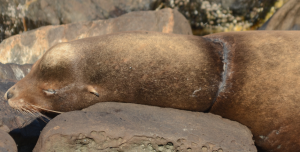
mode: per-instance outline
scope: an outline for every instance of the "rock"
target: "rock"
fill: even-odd
[[[277,4],[277,0],[232,0],[199,0],[195,1],[185,0],[157,0],[156,4],[153,6],[157,9],[168,7],[176,9],[180,12],[189,20],[192,27],[194,35],[205,35],[213,33],[233,31],[243,31],[256,29],[259,25],[263,23],[267,17],[274,13],[274,11],[281,6]]]
[[[279,11],[275,13],[272,17],[261,29],[270,30],[300,30],[300,5],[299,0],[289,0],[283,7],[279,9]]]
[[[4,131],[0,129],[0,151],[3,152],[15,152],[19,151],[17,150],[17,146],[13,139],[9,134]]]
[[[154,0],[121,0],[123,1],[115,0],[106,1],[100,0],[70,0],[66,1],[58,0],[41,0],[37,1],[33,1],[30,3],[24,5],[29,8],[26,9],[26,17],[33,21],[42,21],[47,22],[53,25],[57,25],[61,23],[64,24],[76,22],[97,20],[110,18],[117,17],[126,13],[133,11],[146,10],[150,10]]]
[[[33,152],[48,151],[73,151],[77,150],[82,151],[170,151],[216,151],[220,152],[237,151],[256,151],[252,138],[252,135],[248,128],[236,122],[231,121],[209,113],[193,112],[186,111],[167,108],[163,108],[127,103],[114,103],[104,102],[95,105],[81,111],[76,111],[64,113],[51,120],[43,130],[36,146]]]
[[[75,22],[88,21],[118,17],[119,16],[132,11],[138,11],[151,10],[153,1],[156,0],[140,0],[136,1],[132,0],[121,0],[123,1],[115,0],[104,1],[102,0],[67,0],[33,0],[29,1],[25,0],[15,0],[11,1],[5,0],[0,0],[0,42],[5,38],[20,33],[27,30],[31,30],[46,25],[55,25],[71,23]]]
[[[5,39],[0,45],[0,62],[5,63],[18,63],[16,64],[34,63],[40,58],[47,49],[56,44],[62,42],[67,42],[73,40],[89,37],[124,31],[142,30],[162,32],[165,33],[188,34],[192,34],[191,28],[187,20],[178,11],[170,9],[165,9],[158,11],[152,11],[134,12],[126,14],[117,18],[106,20],[101,20],[89,22],[68,24],[65,25],[49,26],[44,27]]]
[[[20,65],[11,63],[5,64],[0,63],[0,79],[7,79],[20,80],[24,77],[29,73],[32,66],[32,64],[30,64]]]

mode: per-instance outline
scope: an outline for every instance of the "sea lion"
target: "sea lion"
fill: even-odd
[[[99,102],[111,101],[120,102],[127,102],[198,111],[203,111],[207,110],[215,99],[219,86],[223,64],[221,59],[218,54],[223,48],[218,44],[212,43],[201,37],[181,35],[165,34],[150,32],[132,32],[128,33],[111,34],[104,36],[95,37],[59,44],[49,49],[33,66],[29,74],[8,90],[5,96],[8,100],[9,105],[17,109],[30,110],[34,107],[40,109],[62,112],[77,110],[84,108]]]
[[[128,102],[196,111],[208,111],[239,122],[249,127],[253,134],[256,144],[266,151],[300,151],[299,131],[297,130],[300,126],[300,104],[299,100],[300,68],[300,47],[299,38],[300,32],[286,32],[260,31],[258,32],[239,32],[215,34],[203,37],[166,34],[151,32],[130,32],[114,34],[90,38],[59,44],[49,49],[41,59],[36,62],[28,75],[8,90],[5,96],[11,106],[17,109],[28,111],[40,111],[40,110],[61,112],[82,109],[98,102],[112,101],[119,102]]]
[[[204,37],[217,43],[221,43],[224,47],[224,61],[227,66],[225,75],[224,86],[210,112],[220,115],[225,118],[237,121],[249,127],[253,134],[256,145],[267,151],[277,152],[300,151],[300,86],[300,31],[257,31],[255,32],[234,32],[209,35]]]

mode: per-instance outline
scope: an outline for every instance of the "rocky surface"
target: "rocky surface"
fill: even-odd
[[[27,5],[26,16],[29,19],[33,21],[41,21],[39,20],[44,19],[43,21],[54,25],[70,23],[83,21],[87,21],[103,19],[118,17],[119,16],[132,11],[145,10],[150,10],[154,0],[121,0],[123,1],[115,0],[106,1],[100,0],[70,0],[66,1],[62,0],[39,0],[37,1],[33,1]]]
[[[32,64],[30,64],[20,65],[11,63],[5,64],[0,63],[0,79],[5,79],[20,80],[24,77],[29,73],[32,66]]]
[[[46,25],[55,25],[71,23],[76,22],[97,20],[101,19],[105,19],[117,17],[126,13],[133,11],[150,10],[152,6],[154,0],[121,0],[123,1],[115,0],[104,1],[102,0],[59,0],[15,0],[11,1],[5,0],[0,0],[0,42],[5,38],[11,35],[15,35],[24,31],[30,30]]]
[[[117,18],[105,20],[101,20],[90,22],[75,23],[71,24],[52,26],[48,26],[44,27],[34,30],[23,33],[9,38],[3,41],[0,45],[0,62],[5,63],[15,63],[20,64],[31,63],[35,63],[39,57],[41,57],[46,50],[57,43],[69,41],[88,37],[95,36],[124,31],[142,30],[162,32],[165,33],[188,34],[192,34],[191,28],[187,20],[178,11],[170,9],[164,9],[159,11],[152,11],[134,12],[126,14]]]
[[[7,0],[0,0],[0,42],[9,36],[19,34],[25,31],[32,30],[47,25],[56,25],[96,20],[103,19],[114,18],[133,11],[158,10],[165,7],[177,9],[189,20],[194,29],[194,33],[198,35],[203,35],[216,32],[237,31],[255,29],[267,20],[282,4],[289,0],[199,0],[195,1],[185,0],[113,0],[106,1],[100,0],[32,0],[15,0],[11,1]]]
[[[195,1],[185,0],[157,0],[156,4],[154,7],[158,9],[166,7],[177,9],[189,20],[191,25],[193,29],[193,33],[197,35],[205,35],[213,33],[221,32],[236,31],[244,31],[252,29],[255,29],[260,26],[275,12],[279,9],[286,0],[199,0]]]
[[[0,129],[0,151],[3,152],[17,152],[17,146],[12,137],[6,132]]]
[[[43,130],[36,146],[33,152],[48,151],[87,151],[91,152],[96,151],[179,151],[214,151],[223,152],[236,151],[243,152],[256,151],[252,138],[252,135],[248,128],[236,122],[231,121],[209,113],[192,112],[180,110],[125,103],[104,102],[95,105],[81,111],[76,111],[64,113],[51,120]]]
[[[279,9],[279,11],[274,14],[274,16],[260,29],[271,30],[300,30],[300,5],[299,0],[289,0],[283,7]]]

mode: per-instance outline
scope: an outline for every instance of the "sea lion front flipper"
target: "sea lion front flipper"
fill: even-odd
[[[98,97],[99,97],[99,93],[97,92],[93,86],[89,85],[88,84],[87,88],[89,92],[97,96]]]

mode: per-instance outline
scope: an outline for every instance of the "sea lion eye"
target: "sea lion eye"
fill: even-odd
[[[47,89],[49,90],[43,90],[44,93],[46,93],[46,95],[51,95],[56,94],[56,91],[52,89]]]

